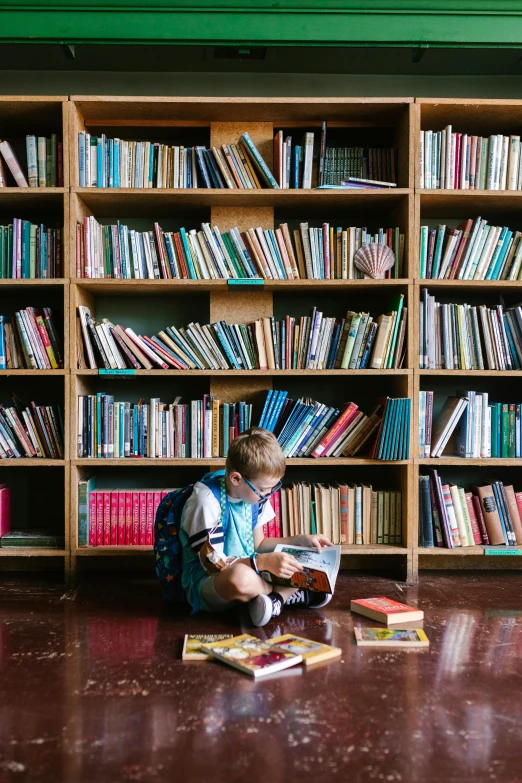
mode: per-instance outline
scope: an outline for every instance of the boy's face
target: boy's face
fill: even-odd
[[[228,476],[228,490],[231,495],[251,504],[259,503],[261,499],[259,496],[268,497],[280,484],[283,476],[266,475],[268,476],[259,476],[253,479],[246,480],[238,471],[232,471]],[[249,483],[257,490],[258,494],[249,486]]]

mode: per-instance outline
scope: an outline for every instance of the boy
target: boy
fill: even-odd
[[[286,587],[279,587],[277,593],[259,574],[262,570],[287,579],[302,568],[293,556],[272,551],[281,543],[320,548],[332,544],[324,535],[296,536],[277,539],[264,537],[263,526],[276,515],[267,499],[281,487],[281,481],[285,471],[285,458],[277,440],[270,431],[254,427],[235,438],[230,444],[226,464],[226,470],[221,486],[221,505],[206,485],[198,481],[183,510],[180,533],[183,555],[182,583],[188,600],[194,609],[212,612],[229,610],[237,601],[247,603],[252,623],[256,626],[262,626],[280,614],[285,603],[289,606],[322,607],[331,599],[331,595]],[[203,553],[209,531],[219,523],[226,500],[229,508],[229,518],[224,541],[224,552],[226,556],[239,558],[235,563],[216,573],[210,573],[211,567]],[[259,510],[256,525],[252,530],[252,507],[259,503]]]

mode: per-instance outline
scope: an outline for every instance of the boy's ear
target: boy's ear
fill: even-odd
[[[232,484],[236,486],[240,483],[241,479],[241,475],[240,473],[236,471],[232,471],[229,475],[228,477]]]

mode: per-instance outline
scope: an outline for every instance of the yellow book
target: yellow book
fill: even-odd
[[[403,648],[408,648],[429,647],[429,641],[425,633],[422,629],[414,629],[410,630],[400,629],[378,628],[359,628],[355,627],[354,632],[357,646],[364,647]]]
[[[303,662],[306,666],[321,662],[338,658],[342,655],[342,649],[290,634],[286,634],[281,636],[269,639],[268,643],[277,647],[302,656]]]
[[[202,645],[201,650],[222,662],[256,678],[296,665],[302,661],[302,656],[278,647],[274,644],[270,644],[248,634],[243,634],[238,636],[213,643]]]
[[[195,660],[199,661],[204,660],[210,660],[211,656],[207,653],[201,650],[201,644],[210,644],[232,638],[233,634],[214,634],[210,635],[204,634],[199,635],[191,634],[185,634],[182,653],[182,661]]]

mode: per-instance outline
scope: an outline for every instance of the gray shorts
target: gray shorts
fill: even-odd
[[[201,603],[200,609],[212,612],[220,612],[229,610],[239,603],[235,600],[228,600],[221,597],[216,590],[215,581],[217,574],[213,574],[202,580],[199,587],[199,591]]]

